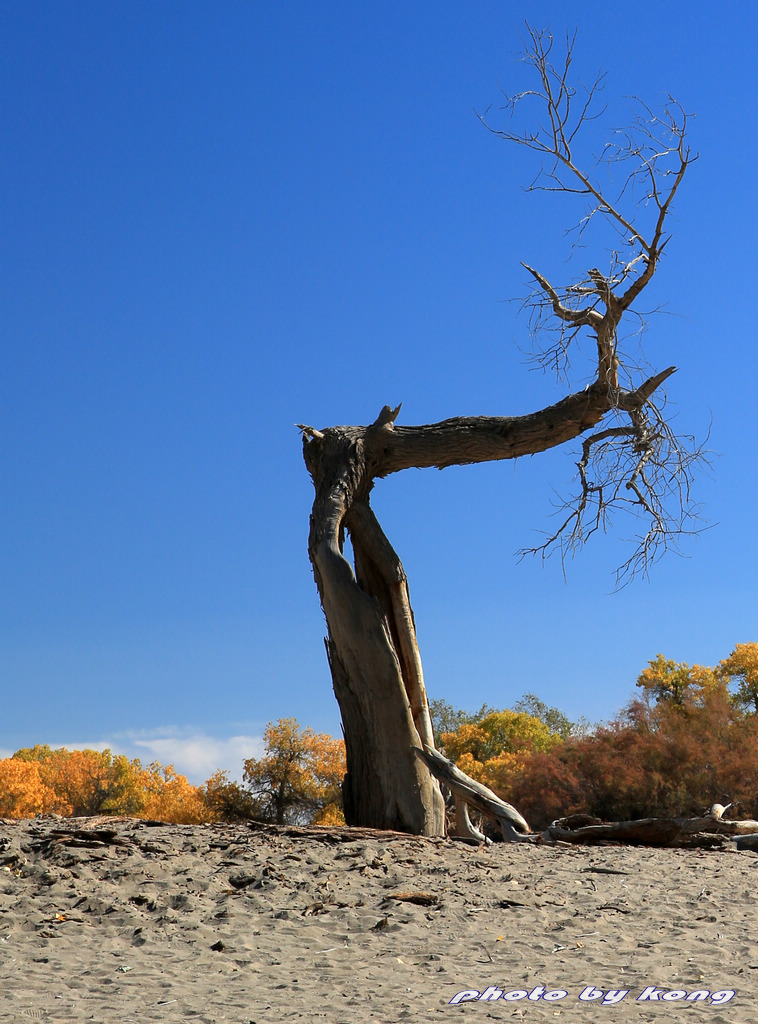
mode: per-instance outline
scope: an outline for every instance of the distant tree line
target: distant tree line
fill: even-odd
[[[45,814],[73,816],[119,815],[188,823],[195,823],[208,819],[203,787],[194,787],[170,765],[165,767],[155,762],[144,768],[138,759],[130,760],[125,755],[113,755],[110,751],[53,749],[45,744],[16,751],[12,757],[0,761],[0,817],[21,818]]]
[[[592,727],[584,718],[576,723],[529,692],[507,710],[486,706],[469,713],[439,699],[430,703],[436,745],[467,774],[515,805],[534,827],[542,828],[558,817],[583,812],[612,822],[651,816],[697,815],[714,803],[733,804],[732,815],[758,819],[758,643],[740,644],[714,668],[677,662],[658,654],[638,676],[639,694],[610,722]],[[346,770],[344,742],[301,726],[291,717],[266,726],[262,756],[245,760],[242,783],[229,778],[228,772],[216,772],[201,786],[193,786],[170,765],[148,764],[106,751],[53,749],[40,745],[20,750],[0,763],[0,817],[19,818],[51,813],[67,816],[120,815],[187,823],[252,820],[276,823],[343,824],[341,784]]]
[[[0,818],[24,818],[44,814],[68,816],[119,815],[181,823],[254,819],[280,823],[291,822],[342,823],[340,783],[345,772],[344,743],[300,726],[293,718],[266,726],[264,756],[244,761],[243,784],[230,779],[226,772],[216,772],[201,786],[194,786],[171,765],[165,767],[156,762],[146,766],[110,751],[54,749],[45,744],[19,750],[11,757],[0,761]]]
[[[732,816],[758,818],[758,643],[738,644],[730,655],[713,668],[676,662],[658,654],[637,678],[640,693],[611,722],[590,727],[586,721],[574,724],[530,694],[516,708],[530,710],[533,720],[522,710],[497,712],[485,706],[473,714],[457,711],[441,701],[436,707],[439,746],[462,770],[516,806],[534,828],[543,828],[557,818],[574,813],[585,813],[613,822],[653,816],[696,816],[715,803],[732,804]]]

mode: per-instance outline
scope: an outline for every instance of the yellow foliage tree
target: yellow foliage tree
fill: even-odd
[[[202,789],[203,798],[211,820],[231,822],[254,819],[259,816],[257,805],[254,800],[251,793],[237,782],[229,778],[228,772],[219,769],[205,783]]]
[[[547,751],[564,741],[561,736],[552,732],[548,726],[538,718],[527,713],[508,709],[501,711],[493,711],[475,723],[465,723],[453,732],[443,733],[441,738],[446,756],[452,759],[463,772],[493,789],[506,788],[509,775],[522,769],[531,753]]]
[[[699,706],[708,694],[724,690],[724,685],[717,671],[709,667],[675,662],[659,653],[654,660],[649,661],[648,666],[638,677],[637,686],[643,689],[647,697],[651,697],[656,703],[666,703],[683,708],[687,706]]]
[[[44,783],[41,777],[39,763],[32,761],[24,761],[13,757],[0,760],[0,818],[24,818],[46,813],[69,813],[69,806],[57,796],[54,790]]]
[[[295,718],[280,719],[276,724],[269,723],[264,732],[265,749],[263,757],[247,759],[244,763],[244,777],[261,819],[279,823],[313,821],[323,817],[330,807],[341,808],[341,783],[346,771],[344,743],[325,734],[318,734],[309,728],[301,729]]]
[[[669,701],[673,704],[683,706],[689,688],[691,684],[690,675],[690,666],[685,663],[678,663],[670,659],[666,659],[660,652],[655,659],[649,661],[648,665],[639,676],[636,685],[657,702],[662,701]]]
[[[17,751],[13,756],[15,760],[37,764],[42,782],[54,791],[67,810],[63,812],[73,816],[89,816],[105,814],[138,815],[142,807],[145,795],[140,791],[138,776],[139,762],[132,762],[123,755],[112,756],[111,751],[52,749],[45,744]]]
[[[734,698],[735,702],[744,709],[749,709],[754,713],[758,713],[758,643],[753,643],[736,644],[732,653],[718,664],[717,671],[721,677],[731,683],[737,683],[737,689]]]
[[[211,820],[214,816],[205,800],[203,789],[190,784],[185,776],[178,774],[172,765],[164,767],[154,761],[147,769],[140,770],[138,774],[138,784],[144,795],[144,800],[139,816],[144,818],[176,823],[195,824]]]
[[[42,813],[56,812],[68,816],[123,815],[181,823],[198,823],[216,818],[213,807],[207,802],[205,788],[193,786],[170,765],[165,768],[155,762],[145,769],[138,759],[130,760],[124,755],[112,755],[111,751],[53,749],[45,744],[19,750],[7,762],[0,762],[0,813],[9,817],[27,817]]]

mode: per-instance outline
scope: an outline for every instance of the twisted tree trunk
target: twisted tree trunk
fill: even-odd
[[[399,410],[386,406],[372,425],[337,427],[320,430],[302,425],[304,458],[316,491],[310,523],[309,553],[328,627],[326,644],[335,694],[340,706],[347,753],[347,773],[343,787],[345,818],[351,824],[431,835],[444,835],[444,804],[438,785],[424,764],[414,756],[414,747],[435,747],[406,575],[403,566],[369,506],[369,496],[375,479],[408,468],[443,467],[506,459],[541,452],[570,440],[596,425],[611,408],[638,409],[674,368],[670,368],[647,381],[636,392],[621,392],[600,381],[544,410],[521,417],[460,417],[425,426],[401,427],[394,424]],[[348,530],[354,553],[354,571],[342,552]]]

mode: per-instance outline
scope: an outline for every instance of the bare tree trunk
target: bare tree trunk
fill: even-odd
[[[343,802],[347,823],[428,835],[445,835],[445,805],[437,783],[414,757],[413,748],[422,743],[433,744],[433,734],[405,572],[399,559],[379,525],[367,501],[372,480],[366,469],[361,428],[335,429],[306,442],[306,462],[315,482],[316,492],[309,539],[309,551],[329,631],[326,644],[335,694],[340,705],[347,753],[347,772],[343,785]],[[344,530],[350,530],[355,562],[355,574],[343,554]]]

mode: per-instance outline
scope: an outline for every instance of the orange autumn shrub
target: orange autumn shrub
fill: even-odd
[[[732,815],[751,818],[758,818],[758,716],[743,714],[723,687],[703,689],[692,702],[682,705],[668,699],[652,706],[648,701],[633,701],[618,719],[587,736],[568,740],[550,752],[533,754],[511,778],[504,797],[517,806],[533,827],[543,827],[559,817],[574,813],[589,813],[610,822],[656,816],[695,816],[703,813],[714,803],[733,804]]]
[[[346,824],[344,814],[340,806],[335,803],[329,803],[318,813],[312,823],[313,824],[325,827],[336,826],[343,826]]]
[[[702,815],[713,803],[732,804],[731,815],[758,819],[758,644],[738,644],[730,656],[713,668],[674,661],[658,654],[637,678],[643,697],[632,701],[613,722],[590,729],[561,729],[544,736],[539,730],[526,734],[526,743],[509,730],[515,721],[514,712],[493,714],[489,709],[471,717],[444,707],[446,720],[461,722],[455,730],[442,736],[445,751],[467,773],[519,808],[533,827],[541,829],[557,818],[583,812],[608,821]],[[551,722],[560,723],[556,713],[530,694],[527,706],[540,711],[543,728],[549,711]],[[487,720],[499,720],[497,729]]]

